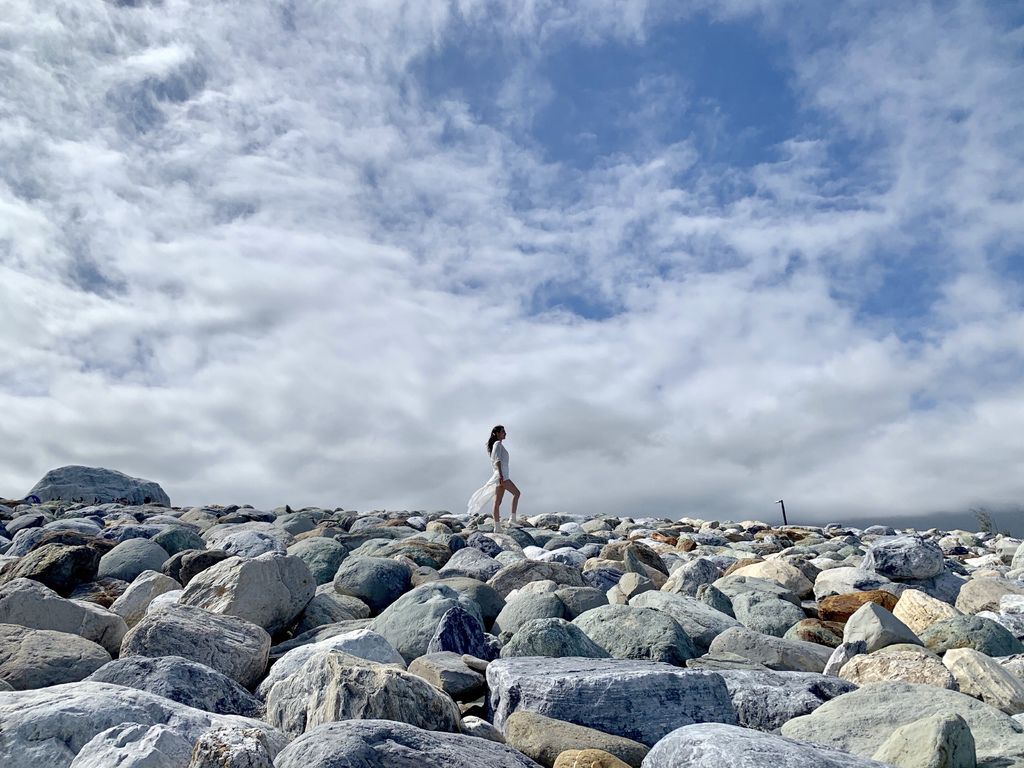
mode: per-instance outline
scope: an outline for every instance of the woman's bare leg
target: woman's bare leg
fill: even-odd
[[[500,506],[504,495],[505,489],[501,483],[496,488],[493,509],[493,518],[495,531],[500,530]]]
[[[510,480],[505,480],[502,484],[501,488],[502,492],[507,489],[512,495],[512,503],[510,520],[513,522],[517,522],[517,508],[521,493],[515,484]]]

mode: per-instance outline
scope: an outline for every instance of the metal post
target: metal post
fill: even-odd
[[[780,499],[775,502],[780,504],[783,518],[784,525],[788,526],[788,520],[787,520],[785,504],[783,499]]]

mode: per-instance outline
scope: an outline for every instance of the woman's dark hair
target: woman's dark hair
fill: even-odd
[[[498,435],[505,428],[501,425],[497,425],[491,429],[490,437],[487,442],[487,452],[490,456],[494,443],[499,440]]]

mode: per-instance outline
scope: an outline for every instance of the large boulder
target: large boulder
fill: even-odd
[[[854,567],[843,566],[824,570],[817,574],[814,585],[814,597],[819,600],[832,595],[843,594],[859,591],[868,591],[878,589],[891,584],[891,580],[872,570]]]
[[[897,728],[874,754],[873,759],[901,768],[975,768],[977,761],[975,741],[969,727],[963,718],[955,714],[935,714]]]
[[[894,616],[900,620],[918,636],[935,623],[963,614],[952,605],[935,598],[922,591],[915,589],[906,589],[901,594],[895,606],[892,610]]]
[[[810,597],[813,592],[813,583],[795,566],[783,560],[773,559],[745,565],[733,571],[730,575],[751,577],[774,582],[801,597]]]
[[[409,568],[398,561],[387,558],[356,556],[350,556],[339,565],[333,580],[334,588],[338,593],[355,597],[368,605],[374,614],[380,613],[409,589],[411,574]]]
[[[1005,595],[1024,595],[1024,583],[1004,578],[972,578],[963,585],[956,599],[955,606],[958,610],[966,614],[975,614],[985,611],[996,612],[1000,610],[1000,599]]]
[[[188,768],[273,768],[273,749],[264,733],[255,729],[248,729],[219,727],[207,731],[196,742],[193,748]]]
[[[298,672],[308,660],[319,653],[331,650],[338,651],[373,662],[397,667],[401,669],[405,668],[405,661],[381,635],[365,629],[356,629],[291,649],[275,661],[265,679],[261,681],[256,691],[257,696],[264,700],[276,683]]]
[[[801,607],[794,605],[790,602],[762,592],[751,591],[741,593],[732,598],[732,605],[736,620],[748,628],[772,636],[783,637],[791,627],[807,617]]]
[[[568,586],[586,586],[579,569],[561,563],[526,560],[522,560],[503,567],[487,583],[492,586],[501,598],[505,599],[512,590],[520,588],[531,582],[545,580],[553,581],[557,584]]]
[[[767,635],[742,627],[733,627],[725,631],[713,640],[709,649],[712,654],[732,654],[763,665],[773,670],[779,671],[822,672],[832,652],[828,647],[813,643],[796,640],[787,640]]]
[[[379,719],[397,721],[436,731],[458,732],[461,713],[453,700],[418,676],[392,666],[372,662],[332,649],[325,649],[314,654],[294,673],[276,683],[267,694],[267,721],[284,731],[297,735],[328,722],[347,719],[368,720]]]
[[[865,642],[865,652],[870,653],[890,645],[901,644],[922,644],[917,636],[904,624],[884,608],[873,602],[866,602],[850,617],[845,626],[843,637],[844,643],[854,643],[860,641]]]
[[[733,618],[688,595],[652,591],[640,594],[630,600],[630,605],[637,607],[658,610],[668,615],[678,623],[693,642],[696,650],[702,653],[707,651],[712,641],[723,632],[731,628],[738,628],[742,625]]]
[[[142,572],[112,604],[110,610],[123,618],[128,627],[133,626],[145,616],[149,606],[155,598],[168,592],[181,589],[181,585],[173,579],[156,570],[151,570]]]
[[[952,648],[972,648],[991,657],[1011,655],[1024,652],[1024,645],[1005,628],[996,622],[983,617],[962,615],[934,623],[920,635],[921,641],[934,652],[941,654]]]
[[[893,611],[898,602],[897,596],[885,590],[870,590],[865,592],[854,592],[845,594],[828,596],[819,601],[817,613],[818,618],[824,621],[837,622],[845,622],[866,602],[876,603],[890,612]]]
[[[75,757],[71,768],[107,768],[111,766],[134,768],[141,766],[163,766],[186,765],[191,758],[192,742],[168,726],[160,725],[125,724],[117,725],[100,732],[84,745]]]
[[[26,495],[38,497],[43,502],[54,500],[71,501],[80,500],[93,504],[116,502],[138,505],[151,503],[170,507],[169,497],[156,482],[135,478],[114,470],[73,465],[69,465],[48,471]]]
[[[444,615],[455,606],[460,606],[480,621],[480,611],[476,603],[443,584],[432,582],[417,587],[401,597],[387,608],[369,624],[369,628],[383,636],[403,657],[408,662],[426,653],[432,639]]]
[[[500,729],[514,711],[529,711],[651,745],[681,723],[704,722],[738,722],[724,680],[715,673],[683,669],[660,663],[634,660],[525,657],[493,661],[486,670],[490,694],[488,703],[495,725]]]
[[[16,690],[24,690],[80,681],[111,660],[110,655],[99,645],[76,635],[46,630],[29,629],[20,625],[0,624],[0,678],[8,683]]]
[[[986,655],[969,648],[949,649],[944,655],[942,661],[954,676],[961,692],[982,700],[1008,714],[1015,715],[1024,712],[1024,681],[1018,679],[998,662]]]
[[[920,646],[890,646],[876,653],[856,655],[840,667],[838,676],[859,685],[864,685],[877,682],[903,682],[915,684],[924,684],[946,689],[957,690],[956,680],[943,664],[937,655]]]
[[[680,666],[688,659],[695,657],[697,653],[692,641],[680,625],[669,614],[652,609],[631,605],[606,605],[585,612],[572,621],[590,638],[616,658],[658,661]]]
[[[41,583],[28,579],[17,579],[0,586],[0,623],[20,625],[34,629],[51,630],[80,636],[103,646],[111,656],[118,655],[123,637],[128,629],[123,619],[117,615],[91,603],[65,599]]]
[[[470,702],[486,692],[486,680],[481,671],[470,667],[462,655],[451,652],[442,652],[438,653],[429,653],[413,661],[407,669],[410,673],[418,676],[459,702]]]
[[[450,558],[439,570],[439,574],[443,577],[466,577],[486,581],[495,575],[502,567],[501,563],[492,557],[487,555],[475,547],[465,547],[452,554]]]
[[[943,554],[941,548],[935,542],[917,535],[909,534],[890,538],[877,540],[868,551],[860,567],[872,571],[892,580],[929,579],[939,575],[943,570]]]
[[[25,578],[42,583],[65,598],[78,586],[96,580],[101,556],[97,549],[86,545],[67,545],[54,543],[41,546],[0,569],[0,581],[7,582],[20,578]]]
[[[559,755],[568,750],[589,748],[598,749],[615,756],[630,766],[639,767],[649,750],[647,746],[635,741],[571,723],[554,719],[531,712],[521,711],[512,714],[504,723],[504,737],[506,743],[545,766],[553,766]]]
[[[777,768],[886,768],[885,764],[837,750],[776,735],[724,724],[709,723],[688,725],[673,731],[655,745],[642,764],[642,768],[721,768],[725,766],[769,766]]]
[[[811,714],[791,720],[780,729],[784,736],[816,743],[867,757],[874,755],[881,745],[897,728],[933,715],[959,714],[967,723],[975,739],[979,768],[1005,768],[1024,765],[1024,728],[1011,717],[991,706],[961,693],[930,686],[893,682],[868,685],[824,704]]]
[[[322,725],[298,737],[277,756],[274,768],[342,768],[349,765],[364,768],[520,768],[539,768],[538,764],[511,747],[488,740],[464,735],[424,730],[405,723],[382,720],[350,720]]]
[[[296,619],[315,594],[316,584],[306,564],[297,557],[269,553],[252,558],[231,557],[212,566],[192,579],[179,600],[180,605],[194,606],[215,613],[243,618],[262,627],[273,636],[283,631]]]
[[[525,592],[517,595],[506,603],[495,619],[492,630],[504,640],[508,640],[513,635],[527,622],[544,618],[565,618],[565,607],[561,600],[552,592],[543,592],[537,593]]]
[[[22,768],[69,768],[79,752],[101,732],[119,725],[165,725],[191,744],[196,742],[205,732],[216,727],[255,729],[264,735],[273,755],[286,744],[286,736],[260,720],[228,715],[219,715],[191,708],[152,693],[122,686],[84,681],[37,690],[9,693],[0,696],[0,765]]]
[[[125,635],[121,649],[121,656],[180,656],[213,668],[248,688],[252,688],[263,675],[268,663],[271,638],[263,628],[241,618],[213,613],[191,606],[173,605],[149,614]]]
[[[87,681],[120,685],[150,692],[193,708],[224,715],[237,715],[259,718],[262,714],[262,703],[234,680],[206,665],[177,656],[152,657],[134,656],[109,662],[91,674]]]
[[[856,685],[848,681],[815,673],[795,672],[776,672],[764,670],[743,670],[736,669],[716,671],[725,681],[734,708],[741,726],[774,733],[786,722],[792,718],[810,713],[827,701],[856,689]]]
[[[557,657],[607,658],[611,655],[587,636],[580,628],[560,618],[534,619],[525,623],[501,649],[501,658],[520,657]]]
[[[448,610],[442,617],[427,646],[427,653],[450,652],[490,660],[494,654],[491,646],[478,619],[459,604]]]
[[[118,544],[100,559],[97,575],[101,578],[108,577],[131,582],[145,571],[160,571],[163,564],[169,557],[168,553],[159,545],[145,538],[130,538]]]
[[[329,584],[334,578],[341,564],[348,555],[348,549],[334,539],[317,536],[301,540],[289,546],[287,550],[288,554],[297,557],[306,563],[317,585]]]

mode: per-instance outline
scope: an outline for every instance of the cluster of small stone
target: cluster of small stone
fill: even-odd
[[[91,473],[126,503],[81,504],[55,499],[0,505],[0,764],[27,768],[345,768],[349,766],[647,768],[744,766],[852,768],[887,765],[902,768],[1024,767],[1024,549],[1019,540],[997,534],[731,522],[542,514],[496,534],[489,521],[451,514],[209,506],[180,508],[132,500],[142,481]],[[80,475],[38,488],[38,496],[98,497]]]

